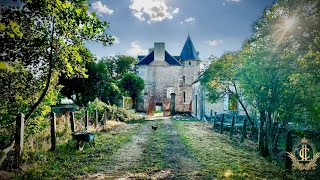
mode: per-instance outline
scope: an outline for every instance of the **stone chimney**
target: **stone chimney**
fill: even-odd
[[[155,43],[154,44],[154,60],[157,61],[165,61],[165,43],[163,42],[157,42]]]

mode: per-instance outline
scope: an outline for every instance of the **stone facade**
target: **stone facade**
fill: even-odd
[[[154,49],[151,49],[148,55],[144,56],[138,56],[139,60],[140,60],[136,66],[136,73],[143,79],[145,84],[145,88],[142,93],[142,97],[139,99],[138,103],[137,110],[146,112],[148,107],[148,102],[152,99],[155,105],[154,109],[158,110],[162,110],[167,108],[164,102],[170,102],[170,94],[175,93],[176,95],[175,108],[177,112],[190,112],[190,108],[192,97],[192,83],[196,80],[199,75],[200,69],[200,59],[191,57],[190,59],[183,58],[185,59],[179,58],[182,56],[171,56],[165,49],[165,43],[154,43]],[[186,44],[193,47],[192,52],[188,53],[194,53],[195,51],[192,43],[190,37],[188,37]],[[185,49],[181,50],[185,52]]]
[[[199,79],[201,79],[201,75],[198,80],[195,81],[192,85],[192,112],[192,116],[197,118],[198,119],[203,119],[204,117],[208,118],[212,109],[214,115],[214,113],[221,114],[229,114],[233,111],[231,109],[230,111],[230,106],[229,95],[226,93],[223,100],[219,101],[220,102],[213,103],[209,102],[207,95],[208,91],[206,91],[205,87],[200,83]],[[237,103],[236,108],[237,106],[236,110],[238,111],[238,115],[245,115],[244,111],[241,107],[239,103]]]

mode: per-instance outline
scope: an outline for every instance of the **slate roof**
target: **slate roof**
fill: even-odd
[[[143,56],[139,55],[138,57],[139,63],[138,61],[137,65],[147,65],[151,63],[154,59],[154,51],[153,51],[146,56]],[[178,66],[182,65],[177,59],[172,56],[166,51],[165,52],[165,60],[168,64],[173,65],[178,65]]]
[[[196,51],[192,41],[189,35],[188,34],[187,40],[186,40],[180,55],[180,60],[200,60],[199,55],[198,57],[198,52]]]

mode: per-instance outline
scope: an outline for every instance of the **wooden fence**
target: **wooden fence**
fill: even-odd
[[[22,162],[23,149],[24,139],[24,126],[25,128],[24,120],[24,116],[21,112],[17,115],[16,122],[15,141],[14,145],[15,151],[15,155],[14,160],[15,168],[20,169]],[[56,130],[57,128],[56,113],[52,112],[51,111],[49,115],[50,123],[50,132],[51,146],[50,150],[54,151],[56,150],[57,140]],[[84,119],[84,129],[83,126],[79,125],[80,126],[78,131],[87,131],[90,125],[90,119],[89,112],[85,110],[85,115],[81,118],[77,120],[82,124]],[[98,128],[100,122],[98,121],[103,122],[107,121],[107,113],[105,110],[100,120],[99,119],[99,113],[96,109],[94,112],[94,119],[92,119],[95,128]],[[68,112],[69,114],[69,121],[72,134],[73,133],[75,133],[77,128],[76,123],[77,119],[75,117],[75,112]]]
[[[293,148],[294,148],[293,144],[300,139],[305,136],[305,131],[298,132],[293,129],[292,129],[285,131],[284,129],[280,134],[278,134],[282,136],[285,142],[285,148],[284,150],[282,146],[282,151],[288,152],[292,152]],[[228,127],[230,134],[229,136],[231,140],[237,132],[240,134],[240,143],[243,143],[245,139],[249,137],[248,134],[247,129],[248,131],[247,124],[248,120],[245,118],[242,124],[242,128],[236,127],[235,126],[235,122],[237,121],[237,117],[235,114],[233,117],[232,115],[231,125],[229,129]],[[213,111],[211,109],[209,121],[212,125],[213,130],[215,130],[220,133],[223,134],[226,129],[225,125],[225,114],[221,114],[219,123],[218,121],[219,119],[217,112],[214,113],[214,115],[213,116]],[[285,170],[289,172],[292,170],[292,165],[293,163],[291,158],[286,153],[285,155],[284,164]],[[312,134],[308,136],[312,138]],[[258,139],[254,139],[255,142]],[[216,126],[220,126],[219,128]],[[319,134],[318,137],[320,136]]]

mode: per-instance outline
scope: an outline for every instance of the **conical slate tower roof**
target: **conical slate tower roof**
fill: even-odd
[[[189,35],[188,35],[187,39],[184,45],[180,55],[180,59],[183,60],[200,60],[199,55],[198,57],[198,52],[196,51],[191,39]]]

